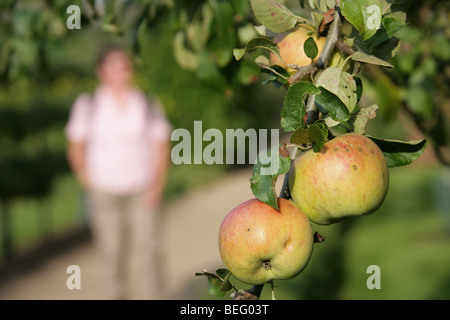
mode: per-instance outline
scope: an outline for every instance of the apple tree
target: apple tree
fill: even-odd
[[[284,3],[277,0],[249,0],[255,18],[254,29],[258,33],[243,46],[233,49],[234,58],[245,63],[251,61],[266,75],[265,84],[272,84],[285,92],[280,118],[281,128],[290,135],[289,143],[273,146],[261,154],[253,169],[250,187],[255,198],[236,207],[225,218],[220,228],[219,247],[222,259],[227,268],[219,269],[216,273],[202,272],[195,275],[208,277],[210,294],[222,296],[234,289],[233,299],[258,299],[264,285],[278,279],[288,279],[297,276],[304,268],[312,252],[308,247],[325,239],[311,230],[310,224],[333,224],[349,217],[373,213],[381,206],[388,191],[389,169],[410,164],[422,155],[428,140],[401,141],[366,135],[365,128],[383,105],[362,106],[360,102],[363,92],[361,74],[368,68],[386,69],[393,68],[391,61],[399,48],[400,40],[396,35],[406,24],[407,1],[367,0],[358,1],[350,0],[316,0]],[[231,276],[254,286],[248,290],[239,290],[230,282]],[[284,175],[282,191],[276,195],[275,182]],[[306,226],[292,221],[307,216],[309,221]],[[289,221],[289,227],[282,227],[282,220]],[[294,246],[289,242],[295,237],[299,239]],[[296,208],[286,207],[285,200]],[[302,251],[302,259],[295,258]],[[210,6],[215,1],[204,3]]]

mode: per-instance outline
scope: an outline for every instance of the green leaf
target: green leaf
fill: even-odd
[[[306,94],[311,95],[315,95],[320,93],[320,90],[310,82],[300,81],[291,86],[287,92],[283,103],[283,107],[281,111],[281,125],[286,132],[294,131],[299,128],[304,126],[304,121],[303,119],[306,114],[304,100]]]
[[[399,19],[392,17],[384,17],[382,20],[382,25],[386,33],[389,38],[393,36],[400,30],[407,25],[405,23]]]
[[[406,101],[411,110],[427,121],[430,121],[434,117],[435,113],[435,105],[433,99],[433,89],[431,85],[424,80],[423,83],[413,84],[406,88]]]
[[[208,293],[212,295],[213,296],[221,297],[225,296],[226,292],[221,290],[221,288],[223,281],[219,279],[211,277],[209,277],[208,280]]]
[[[223,279],[223,281],[220,287],[220,290],[226,292],[232,289],[233,288],[231,283],[230,280],[231,272],[227,269],[220,269],[216,270],[217,275]]]
[[[314,59],[318,54],[318,48],[313,38],[311,37],[309,37],[304,43],[304,52],[309,58]]]
[[[368,136],[370,139],[376,143],[383,153],[389,168],[407,165],[411,163],[420,157],[423,153],[426,147],[427,143],[427,139],[404,142],[406,141],[391,140],[381,139]]]
[[[315,96],[315,104],[319,107],[320,111],[328,113],[332,119],[336,121],[343,122],[348,120],[350,115],[349,111],[345,105],[340,99],[339,97],[322,86],[319,87],[321,94]]]
[[[339,98],[344,104],[351,113],[356,106],[357,100],[357,86],[355,81],[351,75],[347,72],[343,72],[341,67],[329,67],[320,73],[316,81],[316,86],[322,86],[339,97]]]
[[[269,39],[264,37],[258,37],[253,39],[248,42],[247,43],[244,48],[239,49],[237,48],[233,50],[233,54],[234,54],[236,60],[240,60],[244,55],[246,51],[254,50],[260,48],[268,50],[278,56],[280,56],[278,45],[274,43]]]
[[[206,83],[213,88],[221,90],[226,87],[226,80],[224,76],[221,72],[215,61],[213,56],[208,52],[206,51],[199,54],[198,58],[197,77]]]
[[[198,67],[198,55],[194,52],[185,46],[186,36],[183,31],[180,31],[175,34],[174,39],[173,45],[174,49],[173,51],[175,60],[181,68],[191,71],[195,71]]]
[[[232,49],[238,44],[235,29],[234,20],[234,12],[231,4],[227,1],[208,1],[214,12],[214,20],[212,24],[212,34],[215,36],[211,38],[207,48],[213,53],[216,62],[219,67],[222,68],[229,64],[232,59]]]
[[[361,110],[356,115],[352,115],[350,121],[349,119],[349,123],[354,133],[363,134],[367,125],[368,121],[374,118],[379,107],[375,104],[368,107],[361,108]]]
[[[343,15],[359,32],[363,40],[366,40],[372,37],[377,31],[380,27],[381,23],[381,9],[379,1],[375,0],[342,0],[340,3],[340,8]]]
[[[260,67],[262,72],[265,72],[270,74],[270,76],[262,83],[266,84],[272,81],[280,84],[280,86],[283,85],[287,84],[289,78],[289,74],[287,70],[286,71],[283,67],[276,65],[270,65],[270,61],[269,60],[266,56],[263,55],[259,56],[255,59],[255,64]]]
[[[401,29],[407,25],[400,20],[396,18],[392,17],[383,17],[382,24],[381,28],[377,31],[375,35],[367,41],[369,46],[370,47],[374,47],[379,45],[383,43],[395,35]]]
[[[216,274],[221,278],[224,279],[226,279],[224,278],[230,274],[230,270],[229,270],[225,268],[221,268],[216,270]]]
[[[277,33],[281,33],[287,31],[291,29],[299,22],[307,22],[307,20],[292,13],[284,4],[279,1],[275,0],[250,0],[253,12],[257,20],[266,27],[272,31]]]
[[[250,179],[250,183],[252,192],[256,198],[278,210],[278,205],[277,196],[275,192],[275,184],[278,176],[284,174],[290,170],[291,159],[285,145],[271,147],[269,151],[264,151],[259,154],[257,161],[253,169],[253,175]]]
[[[350,56],[352,60],[371,64],[378,65],[380,66],[393,68],[393,66],[387,62],[372,55],[369,55],[360,51],[357,51]]]
[[[316,152],[320,151],[324,144],[328,136],[328,128],[324,122],[318,122],[311,125],[306,128],[300,128],[295,131],[290,138],[290,142],[300,145],[302,144],[313,143],[313,151]]]
[[[231,290],[232,286],[229,279],[232,273],[226,268],[216,270],[216,274],[210,273],[206,271],[199,273],[195,273],[195,276],[206,276],[208,279],[208,293],[214,296],[223,297],[227,291]]]

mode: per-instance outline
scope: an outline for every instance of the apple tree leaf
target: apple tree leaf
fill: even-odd
[[[381,66],[386,67],[393,68],[393,66],[389,63],[383,60],[372,55],[369,55],[360,51],[356,51],[358,52],[353,53],[350,57],[352,60]]]
[[[178,31],[174,37],[173,43],[174,51],[174,58],[179,65],[185,70],[194,71],[198,68],[198,57],[196,53],[185,46],[186,36],[183,31]]]
[[[381,12],[380,2],[377,0],[342,0],[340,3],[340,7],[342,14],[359,32],[361,36],[364,41],[372,37],[377,31],[380,28],[382,15]]]
[[[304,52],[308,58],[309,57],[311,59],[315,59],[318,54],[318,49],[317,45],[312,37],[309,37],[304,43]]]
[[[325,88],[321,86],[319,88],[321,92],[320,94],[315,96],[315,103],[319,110],[328,114],[332,119],[336,121],[343,122],[348,120],[350,116],[349,110],[348,109],[338,96],[333,93]]]
[[[306,128],[300,128],[295,131],[290,138],[290,142],[300,145],[302,144],[313,143],[313,151],[316,152],[320,151],[324,144],[328,136],[328,128],[326,124],[322,121],[314,123]]]
[[[320,93],[320,90],[310,82],[304,81],[300,81],[291,86],[287,92],[283,102],[283,106],[281,112],[281,125],[283,129],[287,132],[294,131],[301,127],[304,127],[304,119],[303,119],[306,114],[304,100],[306,97],[306,95],[315,95]]]
[[[368,107],[361,108],[359,112],[356,114],[351,116],[349,121],[348,121],[350,126],[353,130],[352,131],[359,134],[363,134],[365,130],[367,124],[369,120],[373,119],[376,115],[376,111],[380,108],[375,104]]]
[[[329,67],[320,73],[317,79],[316,84],[319,88],[320,85],[340,98],[340,99],[351,113],[355,107],[358,99],[357,90],[357,85],[353,77],[349,73],[345,72],[339,67]]]
[[[407,141],[391,140],[375,138],[370,136],[367,136],[376,143],[383,153],[389,168],[407,165],[411,163],[420,157],[423,153],[426,147],[427,143],[426,139],[421,140]]]
[[[220,277],[221,277],[223,281],[220,287],[220,290],[226,292],[232,289],[233,287],[230,281],[231,272],[227,269],[224,268],[216,270],[216,274]]]
[[[254,62],[257,66],[261,68],[261,72],[269,73],[269,77],[262,83],[267,85],[270,81],[274,83],[275,87],[280,87],[288,83],[289,75],[288,71],[282,67],[277,65],[270,65],[269,57],[268,59],[265,55],[261,55],[257,57]]]
[[[280,33],[287,31],[291,29],[299,22],[307,22],[307,20],[301,17],[297,16],[293,13],[281,2],[277,0],[250,0],[253,12],[257,20],[267,28],[273,32]]]
[[[244,55],[246,51],[254,50],[260,48],[268,50],[278,56],[280,55],[278,45],[274,43],[269,39],[264,37],[257,37],[247,42],[244,48],[235,48],[233,51],[234,56],[236,60],[240,60]]]
[[[291,159],[289,153],[284,144],[275,146],[268,150],[263,151],[259,154],[253,169],[253,174],[250,180],[250,184],[252,192],[256,198],[278,210],[278,206],[277,197],[275,189],[275,184],[279,176],[289,171],[291,163]]]
[[[222,297],[226,294],[226,292],[232,289],[232,285],[230,281],[231,272],[227,269],[224,268],[216,270],[216,274],[208,272],[206,270],[200,273],[195,273],[195,276],[206,276],[208,279],[208,293],[213,296]]]
[[[381,28],[377,31],[375,35],[366,42],[370,47],[374,47],[382,44],[386,41],[394,36],[401,29],[406,26],[406,23],[399,19],[394,17],[387,16],[382,18],[382,23]]]

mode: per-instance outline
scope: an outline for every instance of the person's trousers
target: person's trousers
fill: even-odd
[[[90,194],[90,222],[93,238],[98,246],[100,253],[100,270],[101,280],[106,292],[108,299],[158,299],[158,279],[156,233],[157,210],[153,210],[144,203],[142,194],[126,196],[115,196],[92,190]]]

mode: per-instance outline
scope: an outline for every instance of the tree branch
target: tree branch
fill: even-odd
[[[345,43],[340,39],[339,38],[336,42],[336,49],[337,49],[341,52],[347,56],[349,56],[355,53],[351,46],[350,46]]]
[[[315,71],[326,68],[330,61],[335,48],[336,44],[339,39],[339,35],[341,23],[340,11],[338,7],[335,7],[334,19],[330,26],[326,41],[317,61],[315,63],[305,66],[301,67],[297,67],[298,71],[290,77],[288,81],[290,85],[291,85],[299,81],[307,75]]]

